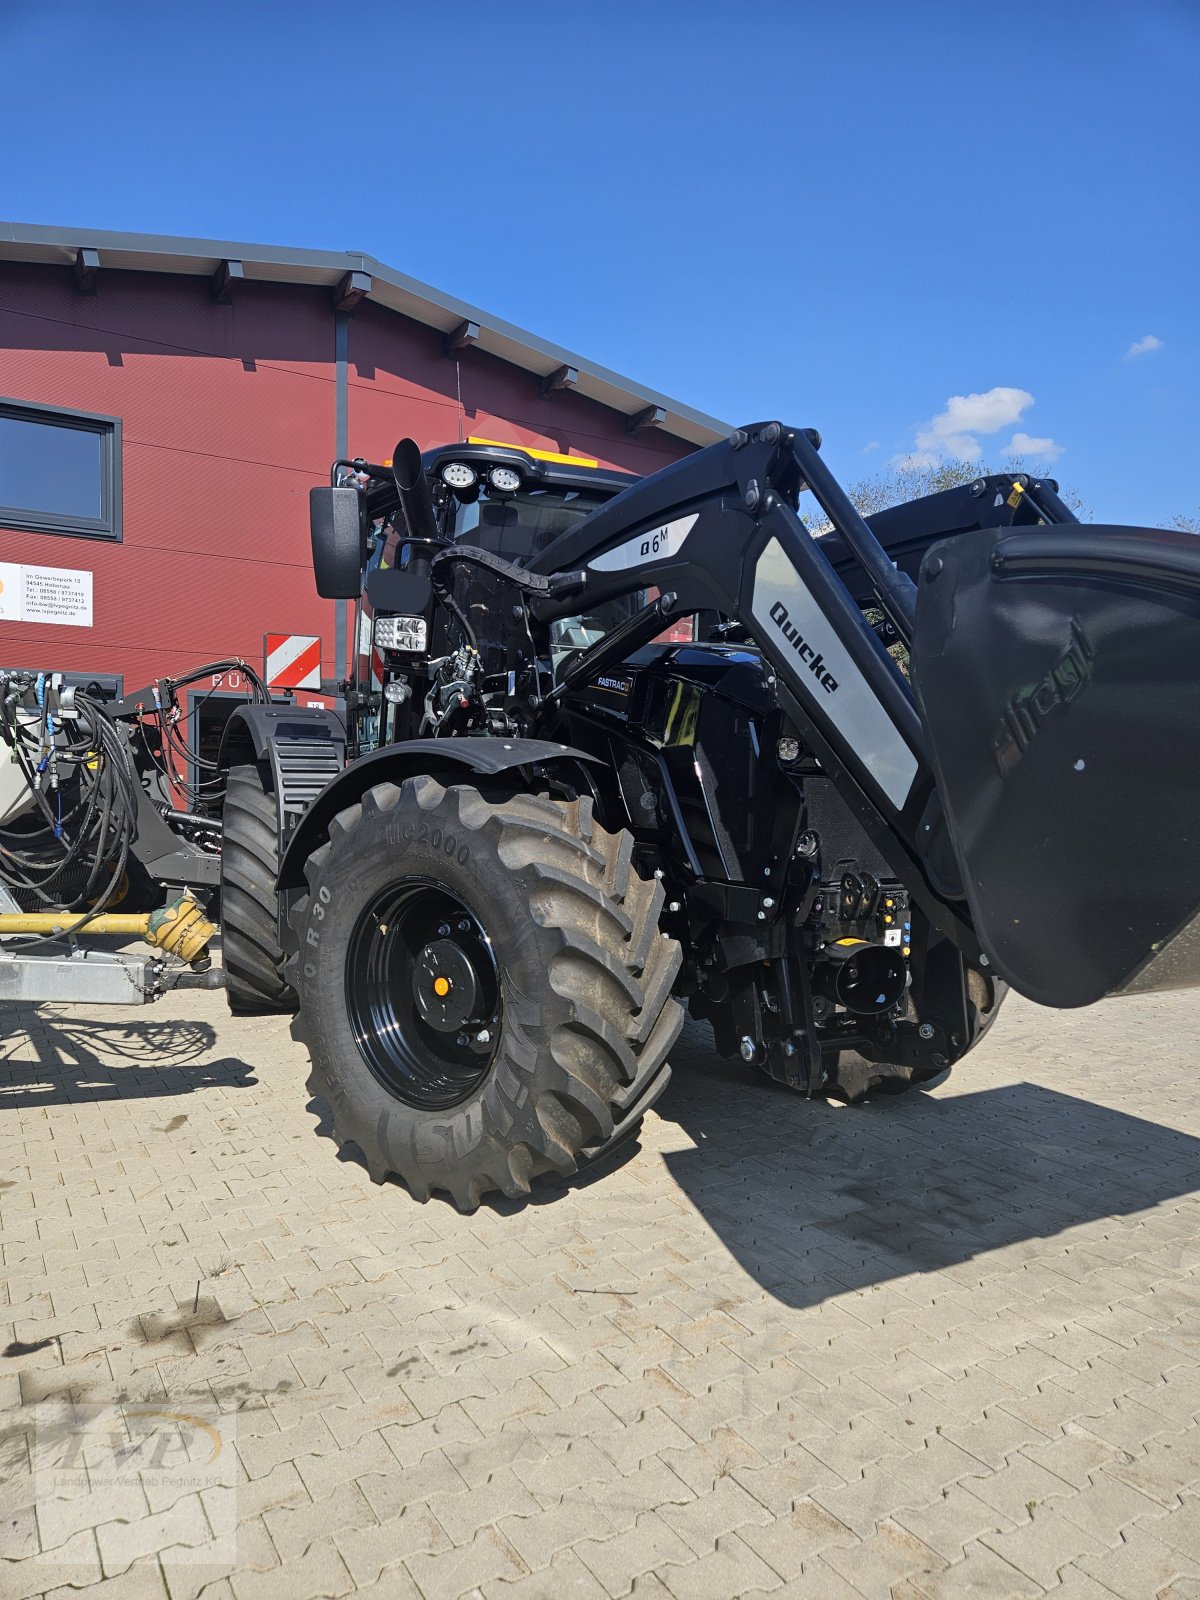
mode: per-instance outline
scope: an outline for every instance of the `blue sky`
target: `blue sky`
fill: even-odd
[[[0,0],[0,137],[8,157],[0,209],[8,219],[362,251],[735,424],[771,416],[821,428],[831,465],[849,481],[902,456],[971,452],[997,463],[1013,439],[1083,496],[1097,520],[1155,522],[1200,508],[1196,431],[1200,401],[1200,0],[861,0],[564,4],[265,3]]]

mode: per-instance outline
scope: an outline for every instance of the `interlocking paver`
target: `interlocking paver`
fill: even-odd
[[[485,1600],[606,1600],[607,1591],[572,1550],[564,1550],[546,1567],[523,1578],[494,1580],[483,1585],[481,1593]],[[642,1592],[635,1585],[635,1594]]]
[[[431,1600],[441,1596],[459,1596],[500,1579],[514,1579],[527,1576],[529,1569],[514,1548],[497,1528],[489,1526],[480,1530],[469,1545],[455,1547],[441,1554],[416,1554],[407,1558],[405,1564],[423,1594]]]
[[[606,1540],[617,1530],[601,1509],[581,1495],[564,1498],[557,1506],[532,1514],[505,1515],[498,1520],[497,1526],[533,1573],[550,1564],[559,1554],[586,1539]]]
[[[1083,1556],[1078,1563],[1082,1570],[1100,1581],[1124,1600],[1140,1600],[1147,1595],[1156,1595],[1174,1580],[1200,1577],[1200,1563],[1161,1542],[1142,1529],[1136,1527],[1126,1531],[1117,1550],[1105,1550],[1102,1554]]]
[[[925,1600],[1016,1600],[1035,1600],[1045,1592],[1041,1585],[982,1545],[972,1544],[961,1561],[950,1565],[940,1572],[914,1573],[907,1580],[911,1592]]]
[[[1012,1000],[989,1039],[939,1091],[857,1111],[787,1097],[713,1060],[701,1030],[686,1031],[672,1088],[622,1161],[534,1206],[484,1208],[472,1218],[378,1187],[313,1134],[301,1055],[280,1019],[228,1019],[217,995],[177,994],[154,1013],[11,1012],[0,1050],[0,1288],[0,1597],[91,1591],[114,1599],[185,1600],[363,1594],[393,1600],[720,1596],[943,1600],[1007,1595],[1200,1599],[1200,1095],[1187,1040],[1196,1036],[1194,999],[1166,995],[1057,1017]],[[239,1485],[192,1497],[163,1484],[93,1515],[33,1493],[25,1441],[38,1401],[107,1402],[123,1392],[138,1399],[214,1397],[235,1424]],[[239,1521],[235,1565],[195,1564],[221,1547],[203,1541],[232,1503]]]
[[[894,1586],[913,1576],[928,1577],[940,1573],[946,1564],[942,1557],[906,1529],[891,1521],[883,1521],[869,1537],[852,1545],[827,1549],[822,1555],[823,1562],[850,1583],[869,1600],[889,1600]]]
[[[578,1555],[604,1585],[610,1595],[619,1596],[628,1593],[635,1579],[642,1574],[658,1570],[668,1565],[686,1565],[694,1559],[693,1550],[656,1512],[646,1512],[636,1517],[631,1528],[604,1541],[586,1540],[578,1546]]]

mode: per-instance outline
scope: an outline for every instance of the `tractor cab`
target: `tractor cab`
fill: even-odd
[[[348,696],[360,752],[467,721],[468,681],[530,670],[533,652],[512,643],[503,581],[477,571],[454,579],[447,605],[434,605],[430,577],[432,559],[456,543],[483,551],[512,566],[526,567],[548,546],[639,479],[602,465],[595,459],[474,437],[377,465],[361,459],[334,463],[331,490],[313,491],[314,560],[319,593],[356,600],[353,667]],[[600,638],[656,594],[657,590],[601,604],[584,614],[555,619],[550,629],[550,660],[555,669]],[[475,661],[460,660],[462,621],[474,640]],[[345,516],[340,548],[332,526],[337,514]],[[332,549],[341,548],[337,572],[330,571]]]
[[[633,475],[601,467],[595,460],[471,437],[466,444],[446,446],[424,453],[422,459],[443,533],[456,541],[468,542],[517,563],[528,563],[532,557],[615,495],[638,481]]]

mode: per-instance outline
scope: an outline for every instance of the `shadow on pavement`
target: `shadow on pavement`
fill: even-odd
[[[96,1020],[56,1014],[52,1008],[19,1005],[3,1007],[0,1018],[0,1109],[89,1101],[168,1097],[215,1086],[238,1087],[256,1083],[253,1067],[235,1058],[200,1060],[216,1045],[216,1030],[207,1022],[173,1019],[131,1021],[121,1018]]]
[[[1027,1082],[959,1094],[885,1096],[856,1108],[806,1100],[717,1057],[705,1030],[690,1023],[682,1037],[671,1084],[655,1109],[694,1140],[696,1148],[663,1153],[671,1176],[747,1272],[789,1306],[809,1306],[836,1294],[908,1274],[950,1268],[989,1250],[1058,1234],[1076,1225],[1139,1212],[1200,1190],[1200,1139],[1135,1116]]]

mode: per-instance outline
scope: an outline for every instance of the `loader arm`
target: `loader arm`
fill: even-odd
[[[964,954],[1045,1005],[1078,1006],[1112,994],[1200,983],[1200,539],[1159,530],[1068,524],[1056,496],[1047,496],[1032,526],[983,526],[929,545],[917,585],[893,563],[820,459],[816,435],[772,422],[747,428],[629,488],[547,547],[529,565],[542,577],[579,574],[575,589],[528,600],[541,620],[568,615],[654,584],[679,614],[713,609],[743,624],[760,647],[787,715],[924,913]],[[807,486],[835,529],[842,558],[848,550],[895,631],[911,648],[911,688],[862,614],[863,584],[848,585],[797,514],[798,495]]]
[[[909,685],[795,508],[801,487],[808,486],[856,558],[899,636],[910,639],[916,586],[893,567],[818,455],[815,436],[772,423],[737,433],[630,488],[546,548],[530,565],[537,574],[581,571],[584,587],[532,606],[547,621],[652,585],[673,596],[673,613],[714,610],[743,624],[756,640],[774,676],[781,705],[869,836],[905,881],[930,922],[951,937],[971,962],[979,963],[980,949],[947,840],[922,723]],[[595,671],[605,664],[605,640],[595,647]],[[661,611],[646,623],[652,632],[663,625]],[[572,671],[584,675],[590,665],[584,657]],[[628,651],[647,641],[634,636]]]

